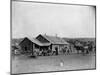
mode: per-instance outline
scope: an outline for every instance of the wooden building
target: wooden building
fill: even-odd
[[[57,51],[56,52],[58,55],[62,49],[66,47],[68,47],[69,44],[63,39],[59,37],[55,36],[41,35],[41,34],[37,36],[36,39],[40,41],[40,42],[44,44],[45,43],[50,43],[50,44],[49,48],[53,51]]]
[[[21,49],[22,54],[23,53],[26,53],[33,54],[35,50],[41,51],[44,50],[48,50],[55,51],[57,55],[59,54],[61,50],[69,45],[65,40],[59,37],[54,36],[42,35],[41,34],[39,35],[35,38],[27,38],[27,37],[22,40],[19,45],[20,45]]]
[[[34,51],[37,51],[35,50],[39,51],[43,49],[48,49],[48,48],[50,45],[50,43],[44,43],[44,44],[38,41],[37,39],[33,38],[29,38],[25,37],[20,43],[19,45],[21,48],[21,53],[24,54],[32,54],[33,56]]]

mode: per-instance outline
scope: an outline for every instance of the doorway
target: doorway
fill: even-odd
[[[58,54],[58,47],[55,47],[56,53],[57,56]]]

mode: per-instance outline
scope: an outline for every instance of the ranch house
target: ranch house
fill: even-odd
[[[41,35],[42,34],[39,35],[35,38],[30,38],[26,37],[21,41],[19,45],[20,45],[22,52],[25,53],[26,52],[27,53],[31,53],[31,55],[34,51],[35,50],[41,51],[42,50],[49,50],[56,51],[57,54],[59,54],[62,49],[66,47],[66,49],[69,44],[63,39],[59,37],[55,36]]]

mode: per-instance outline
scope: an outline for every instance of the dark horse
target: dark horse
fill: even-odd
[[[86,54],[90,54],[88,53],[92,51],[92,47],[87,45],[88,46],[73,46],[76,48],[78,55],[80,50],[84,56],[85,53]]]
[[[84,47],[82,46],[75,46],[77,45],[73,46],[76,48],[78,55],[79,53],[80,50],[84,55]]]

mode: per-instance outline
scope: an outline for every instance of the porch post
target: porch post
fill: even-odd
[[[33,56],[34,54],[34,52],[33,54],[35,46],[33,43],[32,54]]]

